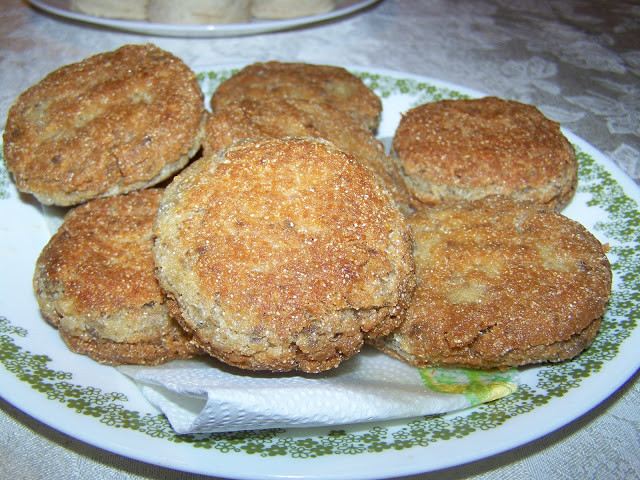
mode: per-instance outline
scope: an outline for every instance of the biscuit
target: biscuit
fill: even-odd
[[[257,100],[247,98],[226,104],[218,109],[209,118],[203,143],[203,154],[214,153],[237,141],[250,138],[282,138],[291,136],[320,138],[332,142],[340,149],[352,154],[364,165],[373,171],[404,211],[410,212],[413,201],[397,166],[386,153],[383,145],[370,130],[364,128],[348,114],[328,104],[292,98],[268,98]]]
[[[393,139],[392,154],[398,157],[409,191],[425,204],[431,205],[450,200],[473,200],[496,194],[508,195],[519,200],[533,200],[557,210],[561,209],[572,199],[577,183],[577,161],[573,147],[561,132],[559,124],[548,119],[534,106],[492,97],[470,100],[446,100],[424,104],[410,110],[402,117]]]
[[[174,24],[220,24],[249,22],[251,18],[250,8],[252,0],[182,0],[178,2],[174,0],[149,0],[147,10],[147,18],[150,22]]]
[[[42,203],[69,206],[95,198],[125,193],[154,185],[181,169],[199,149],[206,118],[203,95],[195,75],[180,59],[152,45],[128,45],[111,52],[102,53],[56,70],[20,95],[10,110],[4,135],[4,152],[7,166],[20,190],[34,194]]]
[[[72,209],[65,217],[60,228],[43,249],[36,263],[33,283],[37,301],[46,320],[57,328],[70,349],[108,365],[131,364],[159,364],[175,358],[189,358],[200,351],[190,342],[191,338],[168,313],[166,302],[155,276],[152,229],[162,191],[158,189],[150,189],[125,195],[94,200]]]
[[[382,107],[381,99],[356,76],[342,67],[301,63],[286,63],[271,61],[264,63],[255,63],[245,67],[218,87],[211,98],[211,106],[213,113],[227,103],[244,98],[262,99],[276,97],[297,98],[326,103],[349,113],[368,130],[375,131],[379,123]]]
[[[316,15],[329,12],[335,8],[335,0],[252,0],[251,12],[254,17],[261,19],[285,19]]]
[[[107,18],[113,18],[129,20],[146,20],[146,9],[148,0],[71,0],[70,7],[71,10],[88,15]]]
[[[165,191],[154,227],[156,274],[168,297],[176,302],[182,324],[208,353],[231,365],[253,370],[320,372],[334,367],[359,351],[365,338],[387,334],[397,325],[411,295],[415,281],[411,233],[406,220],[374,175],[348,154],[321,140],[289,138],[243,141],[224,149],[216,156],[203,156],[178,175]]]
[[[414,233],[417,285],[412,302],[400,327],[388,336],[371,341],[380,350],[417,367],[448,366],[479,368],[505,368],[544,362],[557,362],[574,357],[590,344],[597,332],[611,292],[611,272],[604,246],[580,224],[534,202],[522,202],[496,196],[469,202],[463,201],[426,208],[411,215],[409,221]]]

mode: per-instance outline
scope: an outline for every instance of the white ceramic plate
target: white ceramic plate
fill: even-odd
[[[257,34],[285,30],[334,19],[348,15],[375,3],[380,0],[337,0],[335,8],[331,11],[326,13],[290,19],[276,20],[263,20],[255,19],[246,23],[217,24],[192,25],[153,23],[144,21],[126,20],[106,18],[83,14],[71,10],[71,0],[29,0],[31,4],[49,13],[66,18],[119,30],[162,36],[191,37],[215,37]]]
[[[640,294],[640,209],[640,189],[609,160],[581,138],[566,133],[578,151],[580,165],[578,193],[564,213],[586,225],[601,241],[609,243],[614,279],[612,299],[601,330],[592,347],[572,361],[556,365],[522,369],[520,390],[508,397],[461,412],[389,422],[307,429],[288,429],[204,435],[175,435],[164,417],[148,403],[133,384],[118,371],[69,352],[55,330],[42,321],[30,286],[35,259],[50,236],[48,223],[39,204],[27,195],[17,194],[3,167],[0,171],[0,257],[3,267],[0,281],[0,393],[8,402],[44,423],[82,441],[119,454],[156,465],[196,473],[233,478],[271,478],[281,476],[364,479],[417,474],[462,464],[512,449],[549,433],[571,422],[603,401],[633,375],[640,365],[640,329],[638,325]],[[408,74],[379,70],[350,68],[383,98],[384,112],[379,135],[386,140],[392,136],[402,112],[419,103],[445,98],[475,97],[481,94],[457,86]],[[199,78],[208,97],[218,84],[232,74],[233,66],[202,69]]]

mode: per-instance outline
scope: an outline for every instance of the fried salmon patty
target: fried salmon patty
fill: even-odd
[[[408,217],[414,234],[417,285],[412,302],[401,326],[388,336],[371,341],[380,350],[418,367],[442,365],[477,368],[504,368],[543,362],[556,362],[574,357],[587,347],[596,335],[611,292],[612,273],[602,244],[579,223],[533,202],[518,202],[505,197],[490,197],[472,202],[463,201],[423,209]]]
[[[67,214],[60,228],[44,248],[37,261],[33,281],[37,301],[45,318],[58,329],[60,334],[71,350],[109,365],[132,364],[154,365],[176,358],[189,358],[200,351],[190,342],[191,336],[185,333],[169,314],[164,296],[155,277],[155,268],[152,251],[153,246],[152,225],[156,215],[162,190],[149,189],[125,195],[93,200],[75,208]]]
[[[98,54],[76,63],[61,67],[21,94],[9,112],[3,139],[7,166],[20,190],[35,195],[42,203],[66,206],[75,205],[94,198],[125,193],[157,184],[185,166],[188,161],[199,149],[206,117],[203,95],[194,73],[177,57],[152,45],[126,45],[114,51]]]
[[[532,200],[560,211],[572,198],[577,184],[577,161],[573,147],[561,132],[559,124],[547,118],[534,106],[492,97],[470,100],[446,100],[424,104],[410,110],[403,115],[394,136],[392,154],[397,157],[410,192],[424,204],[431,205],[450,200],[473,200],[496,194],[507,195],[519,200]]]
[[[218,87],[211,98],[211,106],[213,113],[223,105],[244,98],[262,99],[269,98],[298,98],[313,101],[327,103],[348,113],[367,129],[375,131],[379,123],[382,106],[380,98],[359,78],[342,67],[301,63],[290,63],[271,61],[251,64],[245,67]]]
[[[255,370],[318,372],[332,368],[359,351],[365,338],[388,334],[398,323],[414,287],[414,263],[411,251],[412,241],[409,226],[386,189],[382,187],[373,174],[349,155],[324,140],[290,139],[249,140],[232,145],[215,156],[202,157],[178,175],[164,193],[154,230],[156,236],[155,257],[159,282],[172,301],[180,321],[210,355],[234,366]]]

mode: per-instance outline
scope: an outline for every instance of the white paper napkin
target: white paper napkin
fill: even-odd
[[[445,369],[416,369],[368,347],[333,370],[318,374],[276,374],[249,372],[227,366],[213,359],[205,358],[172,362],[156,367],[126,366],[118,367],[120,371],[133,379],[147,399],[164,413],[177,433],[206,433],[275,428],[286,428],[336,425],[403,418],[450,412],[502,397],[515,391],[517,387],[517,375],[516,371],[483,373],[476,371]]]

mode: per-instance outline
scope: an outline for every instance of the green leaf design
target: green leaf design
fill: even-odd
[[[640,261],[640,214],[637,203],[626,194],[610,173],[591,156],[576,146],[580,165],[578,192],[589,196],[588,205],[597,207],[606,212],[606,219],[593,227],[611,242],[612,271],[619,281],[614,291],[600,331],[591,347],[572,361],[538,367],[536,385],[520,385],[514,393],[460,412],[412,419],[398,426],[379,424],[371,426],[350,426],[338,429],[316,428],[308,438],[294,430],[280,429],[210,434],[180,435],[174,433],[164,415],[139,412],[129,407],[126,396],[117,392],[104,392],[99,388],[75,384],[71,373],[49,368],[51,360],[48,356],[23,350],[19,341],[29,333],[17,325],[21,321],[0,316],[0,364],[19,380],[47,398],[107,426],[140,432],[152,437],[224,454],[241,454],[265,457],[315,458],[331,455],[355,455],[427,447],[435,443],[493,429],[520,415],[526,414],[580,386],[583,380],[600,371],[603,365],[615,358],[621,345],[638,326],[640,287],[638,276]],[[466,98],[464,94],[432,85],[428,82],[382,74],[356,73],[383,98],[395,95],[412,95],[414,104],[446,98]],[[230,76],[235,70],[222,69],[198,74],[205,95],[210,95],[219,83]],[[0,164],[0,198],[7,198],[8,177],[3,158]],[[477,401],[483,401],[486,391],[470,392]]]

